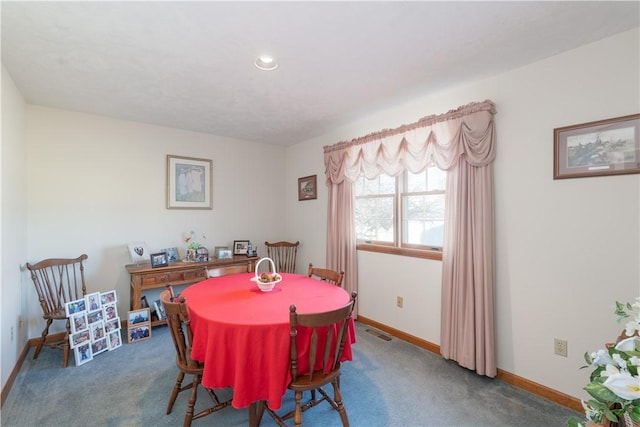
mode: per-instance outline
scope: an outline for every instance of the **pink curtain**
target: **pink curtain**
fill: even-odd
[[[355,229],[353,215],[354,208],[353,187],[349,181],[328,184],[328,211],[326,256],[328,268],[337,271],[346,271],[343,280],[343,287],[350,293],[357,290],[357,268],[356,245]],[[357,306],[354,310],[354,315],[357,319]]]
[[[327,259],[331,269],[345,269],[346,290],[357,290],[355,236],[353,225],[353,197],[349,188],[361,175],[372,179],[382,173],[395,176],[406,170],[416,173],[433,164],[448,172],[445,224],[445,244],[443,255],[441,326],[441,353],[445,358],[455,360],[461,365],[491,377],[496,375],[495,350],[493,180],[493,162],[495,158],[494,104],[489,100],[479,103],[471,103],[441,115],[428,116],[414,123],[391,130],[385,130],[355,139],[324,147],[325,169],[329,191],[328,216]]]

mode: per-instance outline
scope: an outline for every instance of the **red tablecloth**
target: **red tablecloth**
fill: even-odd
[[[271,409],[279,409],[288,384],[291,380],[289,372],[290,330],[289,325],[289,305],[295,304],[299,313],[308,313],[332,310],[349,302],[349,294],[340,287],[303,276],[291,274],[282,274],[283,280],[270,292],[261,292],[251,278],[256,276],[251,272],[208,279],[188,287],[180,294],[186,298],[194,336],[192,358],[205,362],[202,384],[210,388],[232,387],[234,395],[232,405],[236,408],[243,408],[258,400],[267,400]],[[344,349],[343,360],[352,360],[351,343],[355,342],[355,328],[351,327]]]

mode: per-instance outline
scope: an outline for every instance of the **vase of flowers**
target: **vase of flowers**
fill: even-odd
[[[595,352],[585,354],[586,365],[581,368],[591,368],[590,381],[583,389],[592,397],[586,401],[582,401],[582,405],[585,411],[586,420],[575,417],[570,418],[566,424],[570,427],[584,427],[588,425],[597,425],[606,426],[616,423],[627,425],[640,425],[640,377],[638,373],[640,365],[640,338],[637,333],[640,329],[640,296],[633,304],[616,302],[616,313],[619,322],[626,321],[625,329],[617,340],[615,344],[610,344]]]

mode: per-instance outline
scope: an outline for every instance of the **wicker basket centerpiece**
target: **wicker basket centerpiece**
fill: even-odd
[[[263,292],[268,292],[272,291],[276,284],[282,281],[282,276],[276,272],[275,265],[271,258],[266,257],[260,259],[255,266],[255,280],[259,288]],[[258,266],[265,260],[269,261],[271,269],[270,272],[259,272]]]

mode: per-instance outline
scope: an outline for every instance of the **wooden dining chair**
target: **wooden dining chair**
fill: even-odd
[[[295,409],[287,413],[280,415],[268,407],[267,401],[261,401],[258,406],[257,418],[259,423],[265,410],[279,426],[286,426],[284,421],[293,417],[295,427],[302,426],[302,413],[324,401],[328,402],[340,415],[343,426],[348,427],[349,423],[340,388],[341,360],[346,340],[349,334],[349,325],[357,296],[356,292],[352,292],[350,302],[337,309],[325,312],[302,314],[297,313],[295,304],[290,306],[290,373],[292,379],[287,388],[295,392]],[[308,360],[309,372],[298,372],[299,360],[299,351],[303,348],[308,348]],[[307,403],[302,404],[302,394],[306,391],[318,391],[321,397],[315,399],[315,393]],[[329,384],[333,386],[333,398],[322,387]],[[298,326],[309,328],[309,334],[298,334]],[[316,362],[320,358],[322,362],[319,367]],[[307,337],[308,341],[302,343],[303,337]]]
[[[243,273],[251,272],[251,265],[248,261],[246,264],[234,265],[223,266],[211,268],[207,270],[207,274],[209,278],[219,277],[228,275],[232,274]]]
[[[299,241],[293,242],[280,241],[272,243],[265,241],[265,245],[267,249],[267,256],[273,260],[278,272],[291,273],[295,273],[296,267],[297,250],[299,245]]]
[[[67,368],[70,350],[69,340],[70,328],[70,322],[65,311],[66,303],[84,298],[86,291],[83,262],[89,258],[85,253],[76,258],[70,259],[53,258],[43,260],[34,264],[26,263],[27,268],[31,273],[31,277],[34,284],[43,313],[43,317],[46,321],[46,325],[37,344],[33,358],[37,359],[44,346],[63,350],[63,366]],[[61,339],[47,342],[49,329],[54,320],[61,320],[66,322],[66,331]]]
[[[221,402],[213,390],[205,387],[205,389],[213,401],[213,405],[194,414],[194,410],[197,397],[197,391],[200,384],[204,368],[204,364],[191,358],[191,348],[193,336],[191,329],[187,305],[185,298],[178,296],[176,302],[172,287],[168,284],[166,289],[160,295],[160,299],[164,307],[169,327],[176,351],[176,364],[179,370],[173,390],[167,407],[166,414],[170,414],[179,393],[191,389],[191,393],[183,425],[187,427],[191,425],[191,421],[218,411],[230,405],[231,399]],[[192,375],[192,382],[183,386],[183,381],[186,374]]]
[[[313,267],[313,263],[309,263],[308,272],[308,277],[313,278],[318,278],[321,280],[329,282],[334,284],[340,287],[342,283],[344,276],[344,271],[338,272],[329,269]]]

